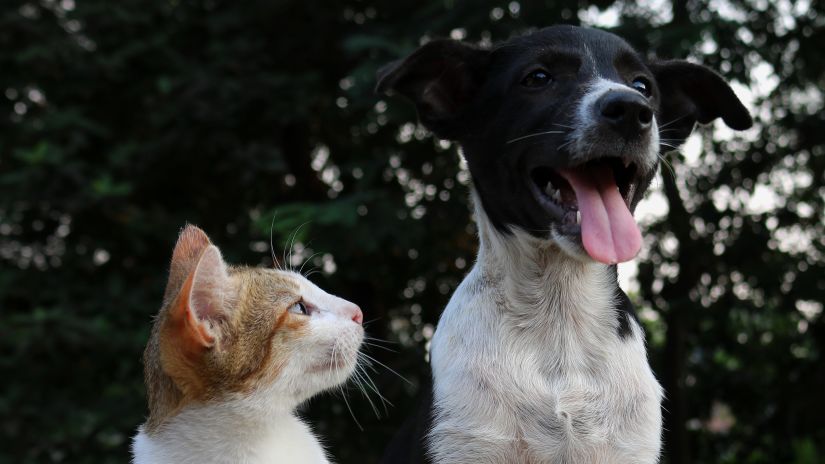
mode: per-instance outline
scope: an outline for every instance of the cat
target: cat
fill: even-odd
[[[325,292],[299,274],[281,270],[227,265],[218,249],[201,229],[188,225],[182,231],[173,252],[170,273],[161,309],[155,321],[144,355],[144,371],[149,403],[149,417],[139,428],[132,445],[133,464],[215,464],[329,463],[328,455],[308,426],[295,415],[296,406],[318,393],[344,383],[355,368],[358,352],[364,336],[362,311],[354,304]]]

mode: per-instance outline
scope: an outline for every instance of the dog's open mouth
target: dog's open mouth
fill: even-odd
[[[580,234],[585,251],[595,260],[609,264],[630,260],[638,253],[641,245],[641,235],[630,211],[630,205],[638,183],[636,165],[615,157],[607,157],[590,161],[579,166],[557,169],[539,167],[531,170],[531,179],[536,188],[539,201],[551,215],[557,218],[563,231],[570,234]]]

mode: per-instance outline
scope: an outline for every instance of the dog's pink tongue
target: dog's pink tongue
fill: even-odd
[[[619,191],[615,182],[612,170],[607,165],[600,165],[593,168],[583,169],[563,170],[559,172],[571,185],[575,193],[581,217],[581,232],[583,247],[594,260],[609,264],[627,261],[635,257],[641,246],[641,233]]]

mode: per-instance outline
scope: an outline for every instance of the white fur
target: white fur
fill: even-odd
[[[281,413],[272,412],[268,415],[251,418],[241,413],[256,408],[254,402],[265,402],[267,397],[241,399],[189,408],[174,417],[157,432],[149,435],[141,428],[133,443],[134,464],[264,464],[289,463],[325,464],[329,462],[321,445],[309,428],[286,407]]]
[[[647,362],[642,329],[631,320],[632,336],[620,338],[610,272],[606,265],[569,256],[551,240],[540,240],[515,229],[509,237],[494,230],[475,197],[481,244],[477,262],[454,293],[439,322],[433,339],[431,355],[434,380],[435,417],[427,448],[437,464],[522,463],[578,464],[583,463],[656,463],[659,457],[662,391]]]
[[[603,156],[606,143],[611,142],[621,144],[614,147],[613,152],[628,156],[628,160],[636,163],[646,171],[650,171],[655,166],[659,149],[659,137],[657,121],[654,115],[650,130],[641,136],[640,140],[630,145],[620,141],[615,142],[615,137],[604,138],[599,131],[599,125],[594,113],[596,107],[595,103],[605,94],[612,91],[626,91],[639,92],[627,85],[603,78],[598,78],[592,82],[578,104],[576,114],[575,129],[567,136],[572,145],[571,150],[575,157],[573,161],[580,163]],[[594,151],[594,147],[599,147],[599,151]],[[596,140],[603,142],[595,145]]]
[[[309,333],[292,346],[278,348],[291,350],[288,361],[272,384],[247,393],[238,393],[203,404],[190,405],[162,424],[158,430],[148,434],[142,425],[133,441],[133,464],[325,464],[329,462],[325,451],[309,427],[293,413],[299,405],[315,394],[343,383],[354,370],[359,347],[363,339],[363,328],[352,320],[355,309],[353,304],[325,292],[298,274],[293,274],[299,281],[302,298],[317,309],[309,315]],[[337,368],[323,368],[334,359],[340,360],[345,364]]]

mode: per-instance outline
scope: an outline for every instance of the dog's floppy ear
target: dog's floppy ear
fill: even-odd
[[[483,82],[485,75],[489,52],[474,46],[451,40],[435,40],[424,45],[404,59],[393,62],[378,70],[376,93],[398,93],[408,98],[414,102],[422,123],[440,138],[453,139],[460,137],[463,127],[463,113]]]
[[[731,129],[744,130],[751,127],[752,121],[750,114],[727,83],[719,74],[704,66],[681,60],[654,61],[647,65],[655,77],[661,93],[659,119],[659,126],[664,127],[661,131],[662,138],[667,140],[669,145],[680,145],[691,133],[696,122],[706,124],[720,117]]]

